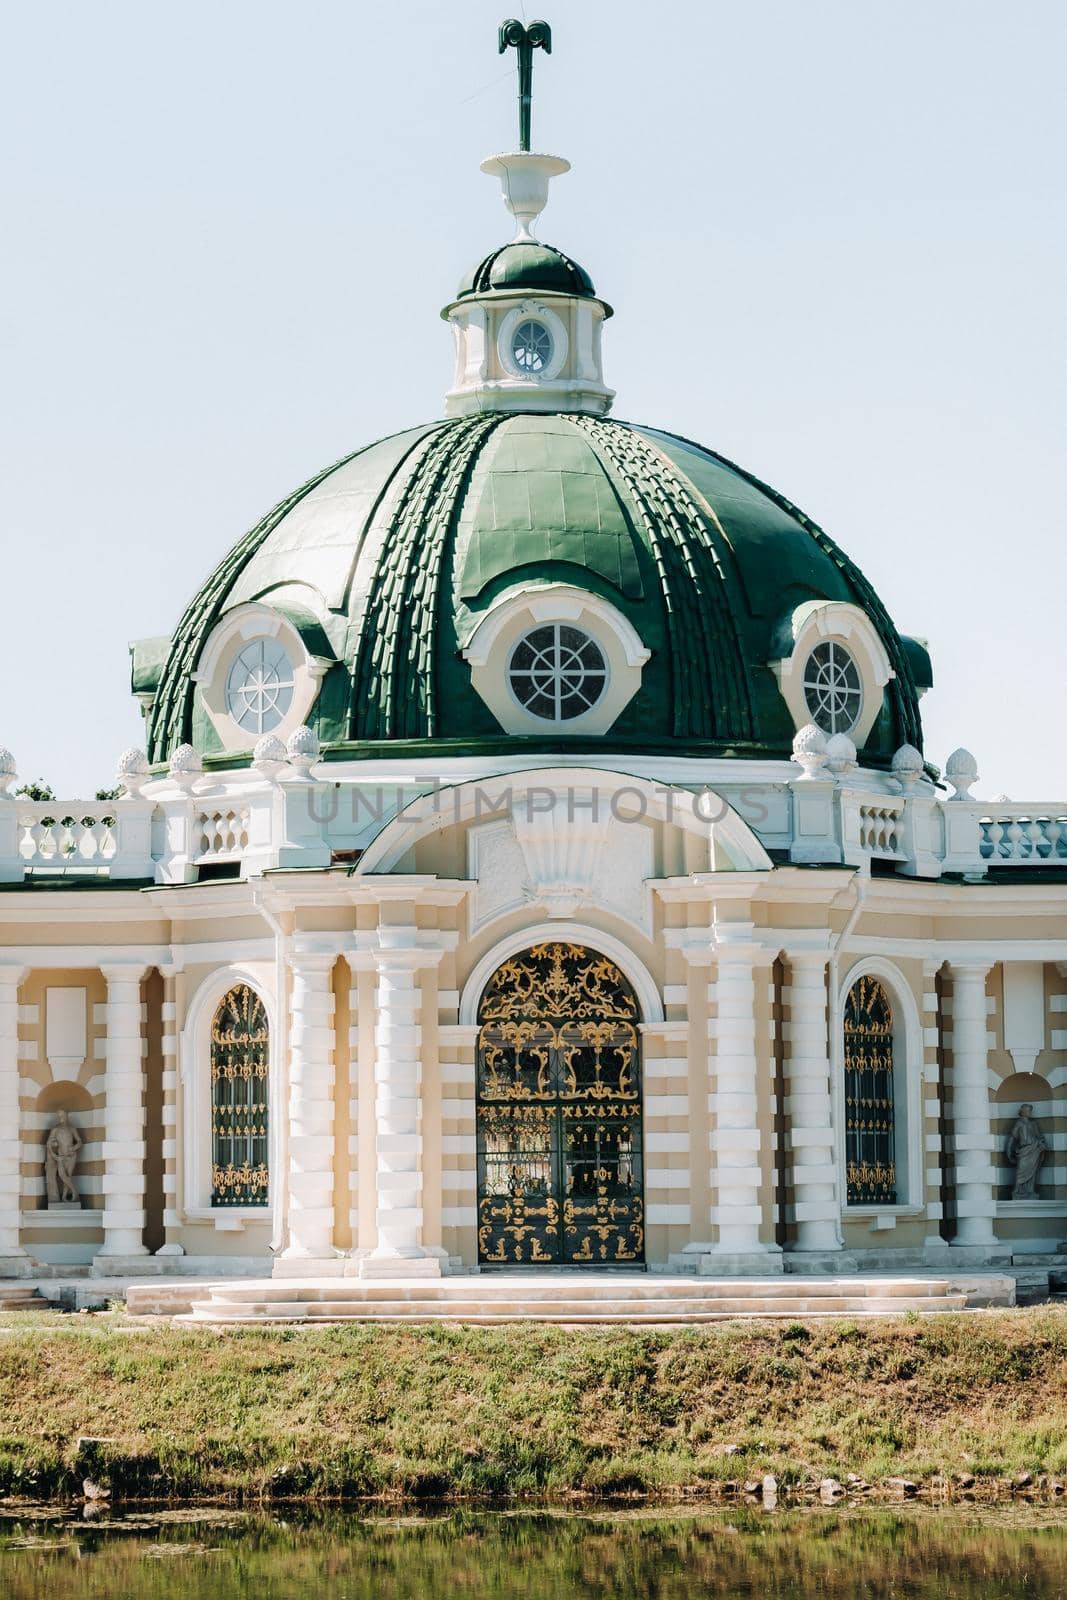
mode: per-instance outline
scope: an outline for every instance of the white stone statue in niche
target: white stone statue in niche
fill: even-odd
[[[84,1141],[79,1131],[71,1122],[67,1111],[59,1110],[56,1124],[49,1131],[45,1146],[45,1175],[48,1204],[80,1204],[80,1197],[74,1181],[74,1170]]]
[[[1016,1167],[1012,1196],[1014,1200],[1037,1199],[1035,1188],[1040,1167],[1047,1155],[1049,1146],[1036,1120],[1032,1117],[1033,1108],[1031,1104],[1025,1104],[1020,1107],[1018,1116],[1009,1136],[1006,1149],[1007,1159]]]

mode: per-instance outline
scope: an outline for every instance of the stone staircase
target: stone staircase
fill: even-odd
[[[40,1310],[48,1308],[48,1303],[39,1293],[37,1289],[32,1283],[17,1280],[12,1283],[0,1284],[0,1313],[15,1310]]]
[[[1004,1276],[971,1274],[959,1279],[935,1276],[866,1276],[793,1280],[777,1278],[720,1279],[642,1275],[577,1275],[545,1273],[534,1276],[461,1275],[436,1279],[359,1280],[355,1279],[233,1281],[209,1286],[206,1298],[194,1299],[184,1321],[219,1324],[369,1321],[388,1323],[458,1322],[473,1325],[497,1325],[533,1321],[570,1325],[698,1325],[742,1317],[789,1319],[890,1316],[911,1312],[929,1314],[1015,1303],[1014,1279]],[[138,1315],[137,1291],[131,1289],[128,1309]],[[151,1314],[148,1300],[140,1314]]]

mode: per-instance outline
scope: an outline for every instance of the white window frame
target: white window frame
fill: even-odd
[[[606,600],[570,585],[552,584],[537,588],[516,588],[504,592],[477,624],[461,654],[470,665],[472,685],[506,733],[551,735],[562,738],[608,732],[640,687],[643,667],[651,654],[628,619]],[[555,623],[575,626],[595,641],[605,659],[607,675],[604,693],[586,712],[565,721],[548,720],[527,710],[512,691],[508,671],[512,653],[521,638],[538,627]]]
[[[204,979],[191,1000],[179,1041],[179,1067],[181,1091],[180,1129],[184,1201],[180,1213],[185,1221],[214,1223],[218,1232],[235,1231],[250,1223],[259,1223],[269,1228],[273,1226],[275,1190],[279,1177],[273,1165],[277,1109],[271,1097],[268,1112],[268,1148],[272,1157],[266,1206],[219,1206],[212,1204],[212,1106],[210,1067],[212,1022],[220,1003],[235,985],[247,984],[259,998],[266,1012],[273,1052],[278,1013],[271,986],[272,970],[268,964],[250,963],[217,970]],[[272,1071],[268,1080],[271,1091],[275,1082]]]
[[[237,657],[249,644],[261,639],[277,640],[292,662],[294,687],[289,708],[282,720],[268,732],[282,741],[307,721],[330,661],[309,654],[297,629],[281,613],[253,602],[232,608],[211,632],[192,678],[200,687],[205,708],[226,753],[250,752],[261,736],[243,728],[230,713],[227,701],[228,678]]]
[[[861,682],[862,701],[858,718],[848,734],[858,749],[862,749],[881,711],[885,687],[895,676],[882,640],[867,615],[858,607],[848,602],[808,601],[794,609],[791,620],[793,647],[789,655],[770,663],[796,729],[800,729],[814,721],[807,702],[804,684],[809,656],[819,643],[832,641],[847,650],[855,665]]]
[[[502,370],[510,378],[526,384],[537,385],[550,382],[559,377],[566,365],[569,353],[569,339],[566,325],[560,316],[542,301],[526,300],[510,309],[500,320],[496,341],[498,362]],[[520,324],[529,320],[543,323],[551,336],[553,346],[551,359],[540,373],[532,373],[515,363],[512,347],[515,333]]]
[[[894,964],[879,957],[860,957],[838,980],[833,1021],[832,1100],[842,1222],[857,1221],[883,1216],[909,1217],[926,1213],[922,1094],[924,1057],[919,1007],[906,976]],[[847,1200],[846,1115],[844,1084],[844,1020],[847,997],[854,984],[863,976],[871,976],[885,986],[893,1014],[894,1105],[894,1152],[898,1200],[894,1205],[873,1204],[849,1205]]]

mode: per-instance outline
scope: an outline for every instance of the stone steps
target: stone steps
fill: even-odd
[[[426,1279],[282,1279],[233,1281],[209,1287],[232,1301],[294,1301],[329,1299],[333,1303],[349,1300],[362,1303],[391,1300],[436,1302],[465,1300],[543,1302],[557,1300],[596,1301],[638,1298],[643,1301],[679,1300],[699,1302],[724,1296],[793,1302],[798,1298],[840,1297],[929,1298],[957,1291],[949,1277],[787,1279],[626,1276],[591,1276],[549,1274],[542,1277],[470,1275]]]
[[[837,1316],[878,1317],[960,1311],[977,1306],[1013,1303],[1013,1284],[1000,1276],[957,1283],[946,1277],[814,1279],[785,1284],[781,1279],[575,1278],[498,1278],[471,1275],[435,1280],[276,1280],[212,1285],[205,1295],[194,1298],[183,1320],[206,1324],[309,1323],[355,1321],[403,1324],[449,1321],[479,1326],[534,1321],[571,1325],[696,1325],[740,1317],[795,1319]],[[132,1289],[128,1308],[134,1314],[151,1312],[150,1303],[141,1308]]]
[[[0,1311],[47,1309],[48,1302],[43,1298],[32,1284],[19,1282],[14,1284],[0,1285]]]

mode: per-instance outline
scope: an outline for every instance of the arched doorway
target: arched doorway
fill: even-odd
[[[488,1265],[610,1265],[642,1263],[644,1256],[641,1069],[636,995],[617,966],[601,954],[576,944],[549,941],[507,959],[490,978],[480,1001],[477,1078],[478,1220],[479,1261]]]

